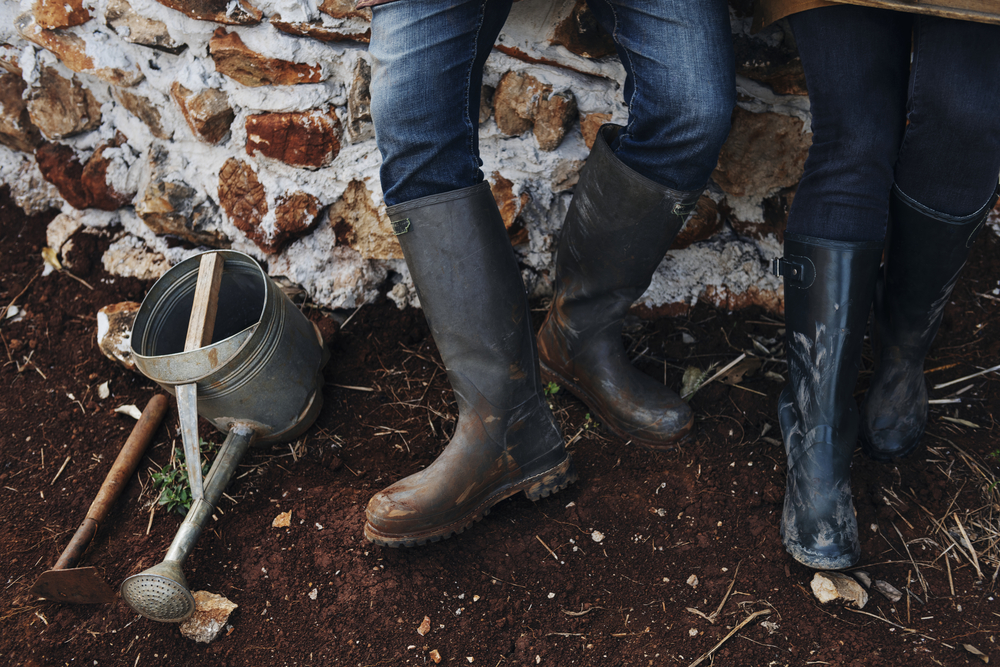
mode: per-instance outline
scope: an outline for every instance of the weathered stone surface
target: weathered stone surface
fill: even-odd
[[[736,107],[733,116],[732,129],[720,155],[718,165],[712,175],[713,179],[727,194],[739,197],[765,197],[780,188],[793,186],[798,183],[811,140],[811,133],[804,132],[803,123],[798,118],[776,113],[752,113]]]
[[[202,141],[209,144],[217,144],[229,133],[235,114],[229,103],[225,92],[210,88],[195,92],[189,90],[176,81],[171,88],[171,95],[180,108],[193,134]]]
[[[614,54],[616,51],[613,39],[599,24],[584,0],[577,0],[576,4],[568,16],[561,21],[555,28],[551,41],[555,45],[561,45],[571,52],[584,57],[594,59],[602,58]]]
[[[179,628],[182,635],[197,642],[204,643],[212,642],[226,624],[230,615],[238,606],[223,596],[203,591],[195,591],[193,595],[195,600],[195,610],[191,617],[180,624]]]
[[[172,138],[172,132],[168,132],[163,124],[161,116],[156,104],[146,97],[135,93],[128,89],[115,88],[113,92],[117,101],[131,113],[137,117],[149,128],[153,135],[159,139],[167,141]]]
[[[355,9],[356,0],[323,0],[318,10],[336,19],[355,18],[371,22],[371,8]]]
[[[134,319],[139,310],[141,303],[127,301],[102,307],[97,314],[97,341],[99,349],[109,359],[118,363],[130,371],[135,371],[136,367],[131,354],[130,344]]]
[[[358,252],[363,259],[393,259],[402,258],[401,250],[382,207],[376,206],[372,199],[372,194],[361,181],[352,181],[338,201],[331,205],[328,215],[330,224],[335,233],[337,244],[349,246]]]
[[[586,145],[591,150],[596,140],[597,134],[601,126],[611,121],[612,114],[608,113],[592,113],[581,118],[581,132]]]
[[[226,25],[250,25],[259,23],[263,15],[259,9],[245,0],[157,0],[161,4],[178,11],[191,18],[198,20],[209,21]]]
[[[210,41],[209,52],[215,63],[217,71],[247,86],[256,87],[270,85],[289,85],[318,82],[322,80],[322,69],[317,65],[303,64],[265,56],[249,49],[243,42],[237,33],[228,33],[222,28],[218,28]]]
[[[806,81],[801,62],[795,49],[787,45],[783,42],[775,46],[742,34],[734,35],[734,46],[736,57],[736,73],[769,86],[776,94],[807,95]]]
[[[64,138],[95,129],[101,125],[101,105],[90,91],[77,81],[75,77],[67,79],[59,75],[55,68],[43,67],[37,85],[32,87],[28,94],[28,110],[32,121],[46,137],[53,140]]]
[[[136,213],[150,229],[159,235],[173,235],[198,245],[224,248],[229,246],[229,241],[223,233],[209,228],[220,216],[217,206],[212,200],[185,183],[177,181],[166,150],[161,146],[154,146],[150,152],[148,177],[140,189],[141,194],[135,205]]]
[[[118,132],[114,139],[99,145],[83,167],[81,178],[81,182],[89,197],[89,207],[110,211],[115,210],[131,202],[136,192],[118,192],[107,181],[107,172],[113,161],[106,155],[109,150],[120,146],[127,140]]]
[[[127,87],[134,86],[145,77],[140,70],[132,64],[125,67],[98,67],[88,52],[88,43],[81,37],[73,33],[43,29],[31,16],[26,14],[19,17],[15,22],[16,29],[23,38],[55,54],[61,62],[74,72],[87,73],[113,84]],[[105,57],[111,57],[107,52],[108,44],[105,42],[99,46],[95,45],[95,50],[104,50]]]
[[[82,182],[83,165],[72,148],[61,144],[43,143],[35,152],[36,162],[45,179],[57,187],[62,197],[73,207],[79,209],[88,208],[90,201],[90,197]]]
[[[279,252],[287,243],[312,231],[319,222],[320,204],[317,198],[309,194],[301,192],[295,192],[277,199],[275,210],[275,229],[270,240],[271,253]]]
[[[145,17],[134,11],[127,0],[109,0],[105,13],[106,24],[122,39],[128,42],[153,48],[174,54],[178,54],[187,48],[186,44],[176,42],[170,35],[165,23]]]
[[[513,245],[520,245],[528,241],[527,232],[518,220],[518,215],[531,200],[530,194],[523,191],[517,196],[514,192],[514,183],[501,175],[499,171],[493,171],[491,178],[491,191],[499,209],[506,229]]]
[[[32,7],[32,13],[39,25],[45,28],[53,29],[70,27],[80,25],[90,20],[91,16],[89,12],[83,5],[83,0],[35,0]]]
[[[784,233],[790,208],[796,192],[796,186],[779,190],[771,196],[765,197],[762,203],[763,221],[746,221],[739,218],[724,201],[720,206],[720,212],[736,233],[742,237],[757,240],[766,240],[769,236],[774,238],[777,243],[783,243]]]
[[[874,580],[873,588],[885,597],[891,602],[895,603],[901,601],[903,594],[899,590],[884,580]]]
[[[332,109],[315,109],[306,112],[257,114],[248,116],[246,120],[246,151],[252,156],[258,153],[296,167],[319,168],[330,165],[340,151],[340,122]]]
[[[0,44],[0,70],[20,76],[23,74],[19,64],[20,56],[20,50],[9,44]]]
[[[482,124],[486,122],[493,113],[493,107],[496,88],[484,84],[480,90],[479,123]]]
[[[75,232],[81,228],[83,223],[78,215],[63,213],[59,213],[48,225],[46,229],[46,246],[60,253],[63,245]]]
[[[30,153],[42,142],[42,137],[38,129],[31,120],[27,102],[22,97],[27,85],[19,75],[7,72],[0,74],[0,143],[15,150]]]
[[[146,281],[157,280],[170,268],[169,262],[160,254],[149,250],[141,240],[134,236],[127,235],[112,244],[102,257],[102,263],[105,270],[110,274],[124,277],[132,277]]]
[[[250,165],[236,158],[229,158],[220,170],[218,192],[219,202],[235,226],[266,252],[268,244],[268,233],[260,228],[264,218],[269,210],[264,189],[255,172]]]
[[[370,92],[371,74],[371,67],[365,58],[358,58],[353,70],[353,76],[348,95],[347,107],[348,113],[348,135],[353,143],[374,137],[374,129],[370,109],[371,96]]]
[[[511,71],[501,78],[494,97],[494,112],[498,128],[506,135],[517,136],[532,128],[541,150],[554,151],[577,116],[577,108],[575,99],[570,92],[553,94],[552,86],[542,83],[532,76]]]
[[[868,596],[864,589],[856,580],[849,576],[838,572],[816,572],[810,584],[813,593],[821,603],[827,603],[836,600],[842,600],[859,608],[863,608],[867,602]]]
[[[702,196],[697,203],[696,208],[688,219],[670,247],[674,249],[680,249],[688,247],[696,242],[708,239],[722,229],[723,223],[718,207],[714,201],[707,196]]]
[[[346,41],[354,41],[367,44],[370,40],[370,19],[364,18],[346,17],[331,24],[324,20],[306,22],[300,21],[283,21],[280,15],[275,15],[269,18],[269,23],[279,30],[292,35],[309,37],[326,43]]]

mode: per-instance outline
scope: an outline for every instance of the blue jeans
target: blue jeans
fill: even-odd
[[[1000,172],[1000,86],[996,79],[1000,66],[1000,26],[847,5],[809,10],[790,17],[806,76],[811,103],[813,142],[789,216],[787,231],[837,241],[880,241],[885,235],[892,184],[925,208],[952,216],[966,216],[980,209],[995,190]]]
[[[391,205],[479,184],[483,179],[478,149],[478,115],[483,66],[509,12],[512,0],[401,0],[374,7],[370,49],[373,61],[371,110],[383,163],[380,174],[386,204]],[[591,0],[590,6],[598,21],[613,36],[627,75],[624,93],[629,110],[628,124],[611,148],[620,160],[648,178],[680,191],[700,191],[706,184],[728,132],[735,98],[734,61],[726,0]]]

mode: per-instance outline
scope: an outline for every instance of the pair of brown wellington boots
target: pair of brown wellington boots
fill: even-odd
[[[388,212],[458,404],[459,417],[453,438],[433,464],[377,493],[368,504],[365,537],[384,547],[414,546],[449,538],[484,517],[496,503],[521,491],[533,501],[563,489],[576,479],[575,468],[542,392],[542,377],[566,387],[586,403],[597,419],[622,438],[652,449],[666,449],[691,430],[692,411],[675,393],[631,366],[622,347],[621,328],[628,309],[649,285],[654,272],[701,193],[678,192],[647,179],[620,162],[609,148],[620,128],[608,124],[602,128],[578,184],[562,233],[556,263],[555,294],[536,346],[524,287],[506,231],[487,183],[390,207]]]

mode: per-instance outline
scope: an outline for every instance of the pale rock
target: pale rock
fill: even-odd
[[[328,214],[329,223],[336,236],[337,245],[346,245],[356,250],[363,259],[391,259],[402,258],[402,251],[392,231],[384,206],[378,206],[374,203],[372,194],[361,181],[352,181],[338,200],[331,205]]]
[[[605,539],[605,535],[600,531],[594,530],[591,534],[591,539],[595,542],[600,543]]]
[[[211,88],[195,91],[189,90],[179,82],[174,82],[171,88],[171,96],[178,105],[187,123],[195,137],[208,144],[217,144],[228,135],[235,116],[225,92]]]
[[[423,636],[427,635],[430,631],[431,627],[431,621],[429,616],[425,616],[420,624],[416,630],[419,635]]]
[[[371,96],[370,92],[371,74],[371,67],[366,59],[359,57],[355,64],[347,102],[347,132],[351,142],[356,143],[374,137],[374,129],[370,109]]]
[[[274,528],[286,528],[290,527],[292,512],[290,511],[279,513],[273,520],[271,526]]]
[[[162,95],[162,100],[159,104],[144,96],[133,92],[129,89],[121,88],[115,88],[113,92],[115,98],[125,109],[138,118],[148,127],[154,137],[168,142],[173,136],[165,127],[158,107],[168,99]]]
[[[83,0],[33,0],[32,13],[35,19],[42,27],[51,29],[64,28],[80,25],[90,20],[91,16]]]
[[[169,263],[163,255],[152,251],[139,239],[134,236],[128,235],[111,244],[102,257],[102,265],[107,272],[113,275],[136,278],[148,281],[160,278],[170,267]]]
[[[903,596],[902,592],[884,580],[876,580],[872,586],[873,588],[893,603],[899,602]]]
[[[0,76],[0,143],[20,152],[31,153],[41,143],[42,138],[38,128],[32,121],[27,103],[22,97],[27,87],[21,76],[17,74],[4,72]]]
[[[204,591],[195,591],[193,595],[195,600],[195,610],[191,617],[181,623],[179,628],[182,635],[187,638],[202,643],[211,643],[225,626],[231,614],[238,606],[223,596]]]
[[[712,176],[714,181],[729,195],[740,197],[762,198],[779,189],[796,185],[801,177],[804,163],[811,141],[811,134],[806,132],[802,122],[794,117],[776,113],[753,113],[738,107],[734,110],[732,128],[719,156],[718,164]]]
[[[103,307],[97,312],[97,341],[99,349],[107,358],[118,363],[127,369],[132,371],[136,370],[130,347],[133,323],[141,304],[134,302],[123,302]]]
[[[54,68],[44,67],[37,82],[28,92],[28,110],[32,121],[46,137],[52,140],[61,139],[95,129],[101,125],[101,106],[92,93],[74,77],[70,79],[63,78]]]
[[[816,572],[810,584],[812,590],[817,599],[823,604],[838,600],[842,600],[860,609],[864,607],[868,600],[868,596],[864,589],[853,577],[837,572]]]
[[[429,652],[429,656],[434,663],[438,664],[442,661],[442,657],[437,649],[433,649]]]
[[[699,578],[695,574],[691,574],[687,579],[686,583],[693,588],[697,588],[699,584]]]
[[[105,400],[110,397],[109,381],[104,381],[106,382],[99,384],[97,392],[100,400]]]
[[[258,153],[295,167],[315,169],[329,166],[340,152],[340,121],[332,109],[327,108],[293,113],[270,113],[249,115],[246,119],[246,150],[251,157]]]
[[[11,197],[16,205],[22,209],[27,215],[34,215],[55,208],[60,208],[65,205],[65,201],[59,192],[57,187],[46,180],[41,171],[35,159],[31,159],[22,154],[17,154],[17,158],[11,161],[13,166],[6,181],[10,189]]]
[[[167,234],[177,236],[198,245],[222,248],[229,247],[229,240],[219,228],[221,213],[217,205],[207,196],[184,182],[175,180],[179,177],[177,163],[164,146],[155,146],[150,152],[146,177],[139,187],[140,195],[135,205],[135,212],[149,228],[159,235]]]
[[[867,572],[860,570],[850,573],[866,588],[870,588],[872,585],[872,581],[871,576]]]
[[[119,192],[109,181],[108,174],[110,170],[114,169],[127,171],[127,165],[122,163],[121,152],[116,150],[126,142],[125,137],[117,132],[115,137],[109,141],[101,143],[84,165],[81,176],[81,182],[89,197],[89,207],[96,208],[107,211],[113,211],[131,202],[136,193],[132,188],[125,192]],[[125,180],[120,180],[120,184],[127,186],[134,185]]]
[[[188,45],[176,42],[171,36],[165,22],[145,17],[134,10],[127,0],[108,0],[105,15],[106,24],[122,39],[127,42],[153,48],[176,55],[182,52]]]
[[[218,28],[210,41],[209,52],[219,72],[246,86],[255,87],[277,85],[275,86],[316,83],[324,79],[322,68],[318,65],[299,63],[281,59],[268,57],[254,51],[245,45],[237,32],[228,33],[222,28]]]
[[[260,22],[263,15],[261,10],[245,0],[157,0],[160,4],[180,12],[193,19],[231,25],[252,25]]]
[[[126,404],[116,407],[114,410],[115,413],[127,415],[138,421],[141,417],[142,413],[136,405],[132,404]]]
[[[54,218],[48,225],[46,229],[46,245],[60,253],[65,242],[77,231],[83,226],[80,216],[74,212],[74,214],[66,213],[61,213]]]
[[[30,15],[21,15],[15,22],[16,29],[23,38],[55,54],[64,65],[74,72],[90,74],[114,85],[129,87],[136,85],[145,77],[121,48],[99,33],[87,33],[90,43],[78,34],[70,32],[48,30],[39,25]],[[100,53],[100,60],[96,62],[90,53]]]

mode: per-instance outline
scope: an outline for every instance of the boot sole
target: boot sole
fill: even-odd
[[[543,381],[552,382],[565,387],[594,412],[602,425],[617,437],[654,451],[671,451],[676,449],[676,443],[688,436],[693,426],[693,416],[683,428],[675,435],[668,438],[649,439],[629,433],[611,417],[597,408],[598,402],[591,394],[574,382],[540,361],[540,370]]]
[[[865,429],[862,427],[859,439],[861,443],[862,452],[870,459],[881,462],[889,462],[907,457],[915,453],[921,447],[923,434],[925,429],[921,429],[920,434],[912,444],[906,448],[887,455],[878,451],[871,445]]]
[[[382,533],[366,521],[364,532],[365,538],[379,546],[394,548],[419,546],[443,540],[462,533],[476,522],[480,521],[489,514],[492,507],[501,501],[523,491],[529,500],[537,501],[560,491],[576,481],[578,477],[571,457],[568,453],[562,462],[548,470],[497,490],[479,505],[461,518],[446,525],[417,533],[403,535]]]

